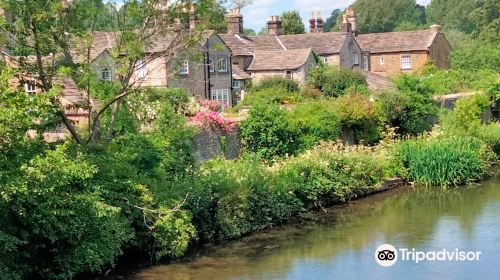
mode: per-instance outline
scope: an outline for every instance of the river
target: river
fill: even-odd
[[[216,279],[356,279],[500,279],[500,172],[494,177],[480,185],[448,189],[421,187],[404,187],[352,202],[347,205],[330,208],[325,212],[309,215],[303,223],[275,228],[217,246],[208,246],[180,260],[166,264],[127,273],[122,278],[140,280],[179,279],[193,279],[207,280]],[[478,261],[433,261],[427,260],[417,263],[413,261],[402,261],[400,250],[398,261],[391,267],[380,267],[375,260],[375,252],[378,246],[386,242],[399,249],[404,248],[426,251],[450,250],[481,251]]]

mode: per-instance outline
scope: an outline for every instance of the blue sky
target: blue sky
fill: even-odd
[[[323,19],[327,18],[333,10],[338,8],[343,9],[347,7],[355,1],[353,0],[254,0],[253,4],[242,9],[242,13],[244,17],[244,28],[252,28],[258,32],[261,28],[265,26],[269,16],[276,15],[281,15],[283,11],[290,10],[299,10],[302,18],[306,22],[310,17],[312,12],[321,12]],[[417,4],[425,5],[429,4],[431,0],[417,0]]]

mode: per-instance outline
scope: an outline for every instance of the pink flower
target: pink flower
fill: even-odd
[[[234,120],[228,119],[221,116],[219,112],[213,111],[206,112],[200,111],[193,116],[189,118],[189,122],[198,124],[204,129],[208,130],[219,129],[226,132],[230,132],[234,131],[236,125]]]

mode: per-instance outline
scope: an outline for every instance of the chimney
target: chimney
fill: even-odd
[[[322,33],[323,31],[323,20],[321,16],[321,12],[317,12],[317,16],[316,20],[317,24],[316,31],[318,33]]]
[[[241,35],[244,33],[243,28],[243,17],[240,13],[240,9],[238,8],[234,8],[236,9],[230,9],[227,18],[227,22],[228,26],[227,27],[227,34],[232,34]]]
[[[310,28],[310,33],[315,33],[316,31],[316,20],[314,16],[314,12],[313,14],[312,12],[311,17],[309,21],[310,25],[309,30]]]
[[[347,16],[347,20],[351,25],[351,31],[356,35],[358,34],[357,29],[357,18],[351,5],[347,10],[346,12]]]
[[[347,13],[344,13],[343,16],[343,22],[341,26],[341,32],[345,33],[349,33],[352,32],[352,26],[350,22],[348,21],[348,17]]]
[[[271,16],[267,24],[268,30],[268,35],[277,36],[282,35],[282,24],[281,20],[279,16]]]
[[[197,19],[196,12],[196,8],[194,4],[191,4],[190,8],[189,17],[189,28],[192,30],[194,30],[196,26]]]
[[[442,29],[442,26],[438,24],[434,24],[430,26],[430,30],[434,32],[435,33],[440,33]]]

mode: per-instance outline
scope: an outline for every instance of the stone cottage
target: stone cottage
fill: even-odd
[[[325,63],[350,68],[354,68],[359,66],[361,55],[361,48],[354,39],[352,32],[336,32],[322,33],[322,27],[323,21],[320,16],[312,17],[310,21],[310,33],[293,35],[283,35],[282,24],[279,16],[271,16],[267,24],[268,36],[245,36],[243,32],[243,16],[238,9],[232,9],[227,16],[228,32],[220,36],[232,53],[233,79],[233,90],[242,88],[245,80],[253,78],[255,72],[258,80],[266,76],[278,76],[293,77],[287,69],[279,69],[284,65],[271,67],[271,63],[266,63],[267,69],[263,70],[264,65],[260,62],[251,66],[253,60],[264,61],[257,56],[264,56],[268,59],[270,54],[278,56],[271,60],[277,63],[288,58],[294,53],[300,53],[304,58],[308,48]],[[306,71],[316,61],[304,60],[300,68]],[[294,75],[299,82],[305,82],[301,75]],[[258,69],[254,66],[258,65]]]

